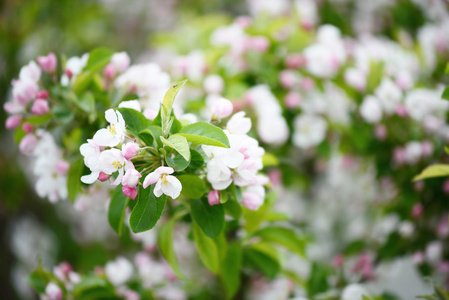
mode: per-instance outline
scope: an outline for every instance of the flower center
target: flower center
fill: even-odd
[[[112,164],[115,168],[117,168],[121,167],[121,165],[120,161],[116,160],[117,161],[113,161]]]
[[[163,173],[161,175],[162,184],[167,185],[169,185],[169,182],[166,178],[167,174]]]
[[[117,134],[115,127],[115,124],[111,124],[109,127],[109,132],[114,135]]]

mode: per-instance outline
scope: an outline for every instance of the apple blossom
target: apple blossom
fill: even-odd
[[[104,270],[105,270],[106,275],[110,282],[116,286],[122,285],[129,280],[130,280],[134,272],[132,264],[124,257],[119,257],[113,261],[109,261],[106,265]]]
[[[90,184],[99,178],[100,172],[101,172],[99,162],[101,152],[99,147],[93,140],[89,139],[87,143],[80,145],[80,152],[84,157],[84,162],[87,167],[91,170],[91,174],[80,177],[83,183]]]
[[[251,119],[245,117],[245,112],[241,111],[236,113],[231,117],[227,123],[227,129],[232,133],[242,134],[246,134],[251,128]]]
[[[5,122],[5,128],[9,130],[17,128],[20,124],[22,120],[22,117],[19,115],[15,115],[8,117]]]
[[[125,127],[126,127],[125,122],[120,112],[112,109],[108,109],[105,113],[106,120],[111,124],[105,129],[101,129],[96,132],[93,138],[93,140],[97,145],[102,146],[106,146],[113,147],[122,142],[124,138],[126,130]]]
[[[125,196],[127,196],[133,200],[135,200],[136,197],[138,192],[136,188],[134,186],[134,188],[127,185],[122,185],[122,191]]]
[[[44,71],[48,73],[52,73],[55,72],[57,65],[57,59],[55,54],[54,53],[50,53],[46,56],[39,56],[37,59],[37,61],[40,66]]]
[[[13,101],[6,102],[3,107],[6,112],[10,114],[18,114],[24,112],[25,108],[24,104],[18,103],[14,98]]]
[[[20,79],[21,80],[17,80],[13,81],[13,87],[12,91],[13,99],[17,101],[19,104],[24,105],[28,104],[31,100],[35,99],[36,95],[38,91],[38,86],[36,82],[30,80],[26,80]]]
[[[122,101],[119,105],[118,107],[120,108],[124,107],[125,108],[130,108],[139,111],[139,112],[142,111],[140,104],[138,100],[129,100],[127,101]]]
[[[33,103],[32,108],[31,110],[33,114],[38,115],[43,115],[49,112],[50,109],[49,108],[48,101],[43,99],[36,99]]]
[[[219,191],[215,190],[211,190],[208,194],[207,199],[208,197],[208,202],[210,206],[216,205],[220,204],[220,196]]]
[[[384,77],[379,85],[375,91],[375,94],[379,100],[384,110],[387,114],[391,114],[395,112],[397,104],[401,101],[402,97],[402,92],[396,84],[392,80],[387,77]]]
[[[36,83],[38,82],[41,76],[41,70],[37,64],[33,61],[30,61],[29,63],[21,68],[19,75],[20,80],[26,81],[30,81]]]
[[[29,133],[23,137],[19,145],[19,148],[22,154],[23,153],[25,155],[32,155],[36,146],[38,141],[36,136],[33,134]]]
[[[124,175],[124,171],[126,171],[130,168],[134,168],[130,161],[126,160],[122,152],[118,149],[112,148],[113,149],[106,150],[101,152],[98,163],[100,170],[106,174],[111,175],[118,171],[118,175],[116,179],[111,185],[117,185],[121,182]]]
[[[294,123],[295,132],[293,134],[292,140],[294,145],[300,148],[305,149],[316,146],[322,142],[326,138],[327,125],[326,121],[322,118],[318,116],[306,114],[304,115],[300,115],[295,118]]]
[[[48,91],[44,89],[45,90],[41,90],[36,93],[36,99],[46,99],[50,96],[49,95]]]
[[[224,88],[224,81],[222,77],[218,75],[214,74],[212,74],[207,76],[204,80],[203,87],[207,94],[221,94]]]
[[[129,55],[125,52],[120,52],[113,54],[111,58],[111,62],[110,62],[114,68],[116,72],[121,73],[123,73],[129,67],[130,63],[130,59]]]
[[[49,300],[61,300],[63,296],[63,294],[62,290],[58,285],[53,282],[49,282],[46,287],[45,290],[45,294],[48,299]]]
[[[122,145],[122,152],[125,158],[125,159],[129,160],[139,153],[140,149],[137,143],[131,142],[127,143]]]
[[[371,123],[378,123],[382,118],[382,110],[380,102],[376,97],[370,95],[365,97],[360,108],[360,112],[361,116],[365,119],[366,122]]]
[[[128,186],[132,188],[135,188],[139,182],[139,178],[143,177],[142,176],[138,171],[133,168],[129,168],[125,173],[122,180],[122,184]]]
[[[224,98],[218,98],[211,103],[212,118],[221,119],[228,117],[232,112],[233,108],[232,102]]]
[[[244,155],[235,149],[203,145],[202,147],[209,160],[207,164],[207,177],[208,181],[212,184],[213,188],[217,190],[222,190],[226,188],[231,184],[232,180],[232,173],[230,169],[236,168],[242,163],[244,159]]]
[[[265,196],[265,191],[263,187],[262,186],[254,185],[256,186],[251,186],[246,189],[242,194],[242,204],[247,208],[251,210],[256,210],[263,204]]]
[[[173,199],[175,199],[179,196],[182,189],[181,183],[175,176],[169,175],[175,172],[174,171],[173,168],[161,166],[154,171],[147,175],[143,183],[143,188],[146,188],[150,185],[156,183],[154,190],[154,196],[159,197],[163,194],[169,196]]]

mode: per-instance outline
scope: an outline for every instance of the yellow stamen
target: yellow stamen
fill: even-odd
[[[162,184],[167,185],[169,185],[169,182],[166,178],[167,174],[163,173],[161,174]]]
[[[109,132],[114,135],[117,134],[115,127],[115,124],[111,124],[109,127]]]
[[[115,168],[117,168],[121,167],[121,163],[117,160],[115,161],[113,161],[112,164]]]

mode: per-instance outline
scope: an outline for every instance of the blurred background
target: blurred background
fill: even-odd
[[[67,57],[78,56],[99,46],[128,52],[134,63],[151,59],[156,44],[162,41],[165,33],[181,30],[184,25],[208,14],[230,20],[237,16],[254,14],[258,6],[254,4],[257,0],[240,1],[236,0],[134,0],[130,1],[108,0],[2,0],[0,4],[0,98],[2,104],[10,98],[11,80],[16,77],[22,65],[39,56],[49,52],[60,53]],[[0,249],[0,279],[3,284],[0,293],[0,299],[32,299],[36,298],[24,279],[40,260],[44,265],[51,266],[61,261],[70,261],[80,272],[92,270],[97,263],[104,263],[118,252],[123,241],[118,241],[103,216],[94,215],[82,217],[72,210],[70,202],[54,205],[38,197],[34,192],[32,178],[27,175],[28,161],[17,152],[17,146],[13,145],[12,133],[4,129],[6,114],[0,109],[0,238],[2,245]],[[378,0],[374,1],[322,0],[317,2],[320,23],[334,24],[346,35],[354,37],[367,31],[392,38],[397,36],[397,28],[401,28],[412,35],[428,20],[438,19],[441,11],[436,5],[429,9],[422,9],[431,1],[417,0]],[[274,2],[260,0],[270,6]],[[96,225],[95,233],[89,229]]]

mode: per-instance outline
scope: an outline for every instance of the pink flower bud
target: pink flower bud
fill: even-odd
[[[8,117],[5,122],[5,128],[9,130],[17,128],[20,124],[22,120],[22,117],[19,115],[15,115]]]
[[[444,181],[442,189],[445,194],[449,194],[449,179],[448,179]]]
[[[109,175],[103,172],[100,172],[98,179],[99,180],[102,182],[104,182],[108,180],[111,176],[112,175]]]
[[[29,123],[25,123],[22,125],[22,129],[27,133],[32,133],[34,129],[34,127]]]
[[[47,99],[49,95],[49,94],[47,90],[40,90],[42,91],[38,91],[36,94],[36,98],[39,99]]]
[[[399,116],[404,118],[408,116],[407,110],[405,106],[401,104],[399,104],[396,108],[396,114]]]
[[[23,137],[19,145],[19,150],[25,155],[30,155],[32,154],[37,143],[37,139],[35,135],[31,134],[28,134],[24,137]]]
[[[48,300],[61,300],[63,295],[63,293],[60,287],[56,284],[52,282],[51,282],[46,286],[45,291],[45,295],[47,296]]]
[[[413,263],[416,263],[414,264],[419,265],[423,263],[425,259],[425,257],[422,251],[418,251],[413,254],[412,259]]]
[[[35,98],[36,94],[38,91],[38,87],[37,83],[29,80],[15,80],[17,81],[13,81],[13,89],[12,91],[13,97],[16,101],[22,105],[24,105],[28,104],[31,100]]]
[[[38,64],[39,64],[44,71],[48,73],[52,73],[56,70],[57,64],[57,59],[54,53],[50,53],[46,56],[39,56],[37,59]]]
[[[107,79],[112,80],[116,75],[116,73],[114,67],[112,63],[110,63],[104,68],[103,73],[103,74]]]
[[[247,27],[251,26],[252,22],[252,19],[250,17],[246,16],[240,16],[236,18],[234,22],[238,25],[243,28],[247,28]]]
[[[58,162],[57,161],[56,168],[57,172],[61,175],[66,175],[69,169],[70,165],[68,162],[62,160]]]
[[[406,160],[406,156],[405,149],[401,147],[397,147],[394,149],[393,158],[394,162],[399,165],[400,165],[404,164]]]
[[[224,98],[220,98],[218,99],[213,101],[211,105],[211,109],[214,118],[221,119],[228,117],[232,112],[233,110],[233,103],[228,100]]]
[[[287,68],[292,69],[296,69],[305,66],[306,62],[305,57],[301,54],[291,54],[287,56],[285,64],[286,64]]]
[[[123,72],[129,67],[130,63],[130,58],[126,52],[118,52],[120,53],[115,53],[111,58],[111,63],[115,71],[121,73]]]
[[[49,108],[48,101],[43,99],[36,99],[34,102],[31,110],[33,114],[38,115],[43,115],[49,112]]]
[[[251,210],[256,210],[263,204],[265,196],[265,192],[263,187],[261,186],[251,186],[247,188],[247,189],[242,195],[242,204],[247,208]]]
[[[334,257],[332,260],[332,265],[337,268],[342,266],[344,262],[345,257],[344,256],[344,255],[340,253],[335,256]]]
[[[303,77],[305,78],[302,78],[300,85],[301,90],[306,92],[311,90],[315,87],[315,83],[314,83],[313,79],[312,79],[308,77]]]
[[[387,129],[384,124],[380,124],[376,126],[375,131],[375,135],[380,141],[384,141],[386,139],[387,135]]]
[[[294,86],[297,82],[297,77],[293,71],[289,70],[283,70],[279,75],[279,80],[281,84],[284,88],[289,89],[293,88]]]
[[[20,113],[24,111],[24,106],[21,104],[15,101],[9,101],[4,104],[4,110],[9,114],[16,114]]]
[[[212,206],[220,204],[220,198],[219,191],[215,190],[211,190],[213,191],[210,191],[207,198],[208,198],[208,202],[210,206]]]
[[[423,141],[421,145],[422,149],[422,155],[425,156],[431,156],[433,153],[434,149],[433,144],[429,141]]]
[[[411,214],[413,218],[417,218],[421,217],[424,211],[424,208],[422,204],[420,203],[416,203],[412,208]]]
[[[273,168],[275,169],[270,169],[268,172],[269,181],[271,182],[273,186],[277,187],[281,185],[282,181],[282,172],[277,168]]]
[[[73,76],[73,72],[71,70],[67,69],[66,69],[64,73],[65,73],[65,74],[70,80]]]
[[[132,158],[138,153],[139,153],[140,150],[139,145],[133,142],[129,142],[131,143],[124,144],[122,147],[122,152],[125,158],[126,159],[128,160]]]
[[[127,185],[123,185],[122,187],[122,191],[124,195],[130,197],[133,201],[136,198],[137,194],[137,190],[136,188],[132,188]]]
[[[131,168],[129,169],[128,169],[122,179],[122,184],[130,187],[131,188],[135,188],[139,182],[139,178],[143,177],[142,176],[138,171],[132,168]]]
[[[302,100],[300,95],[298,93],[294,92],[289,92],[285,97],[284,102],[287,108],[291,109],[299,106]]]
[[[249,44],[250,48],[256,51],[261,53],[265,52],[269,49],[270,45],[270,43],[269,39],[264,36],[255,36],[250,39]]]
[[[127,292],[126,290],[125,296],[125,300],[140,300],[140,295],[136,292],[132,290],[128,290]]]

